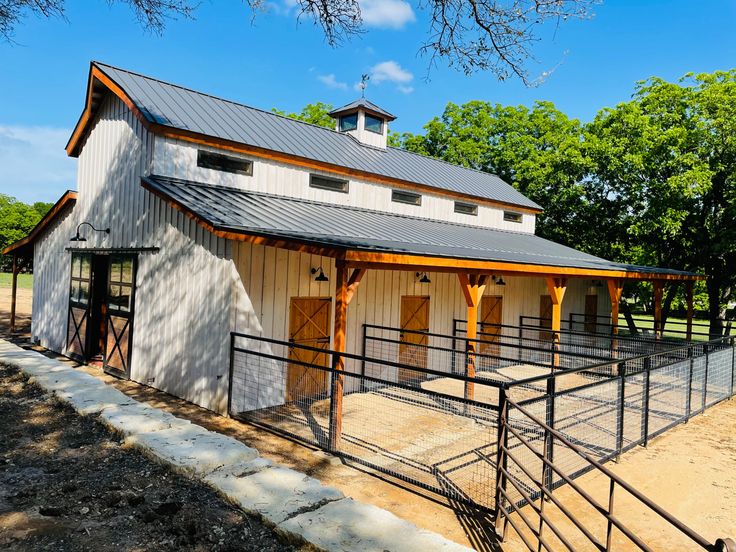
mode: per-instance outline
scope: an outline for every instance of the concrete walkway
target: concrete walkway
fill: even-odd
[[[229,437],[213,432],[155,408],[140,403],[92,376],[35,352],[22,349],[4,340],[0,340],[0,362],[16,367],[27,375],[31,381],[71,405],[80,415],[97,415],[104,424],[125,436],[125,444],[138,448],[151,457],[190,477],[203,481],[246,512],[259,516],[288,538],[298,542],[307,542],[319,549],[330,551],[425,551],[457,552],[469,549],[401,519],[382,509],[347,498],[338,490],[292,469],[280,466],[260,456],[257,450]]]

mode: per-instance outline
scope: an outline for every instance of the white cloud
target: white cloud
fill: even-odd
[[[387,81],[405,85],[409,83],[414,79],[413,74],[405,70],[395,61],[384,61],[374,66],[371,70],[371,81],[377,84]]]
[[[49,202],[56,201],[66,189],[76,189],[76,159],[67,156],[64,148],[71,133],[71,129],[44,127],[18,126],[7,126],[0,124],[0,165],[3,169],[0,179],[0,193],[13,196],[24,202],[44,201]]]
[[[413,86],[408,86],[400,85],[397,87],[399,91],[405,94],[411,94],[414,90]]]
[[[383,28],[400,29],[404,27],[407,23],[414,22],[416,18],[411,5],[403,0],[359,0],[360,9],[363,22],[368,26]]]
[[[325,75],[320,75],[316,78],[324,84],[329,88],[347,90],[348,86],[347,83],[338,81],[333,73]]]

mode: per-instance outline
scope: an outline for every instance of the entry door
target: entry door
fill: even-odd
[[[540,328],[552,328],[552,301],[550,295],[541,295],[540,300],[540,311],[539,317],[540,319],[539,324]],[[546,331],[539,331],[539,339],[545,341],[551,341],[553,336],[552,332]]]
[[[130,358],[133,328],[136,261],[135,257],[131,255],[109,255],[107,297],[106,324],[105,371],[119,377],[130,378]]]
[[[585,295],[585,322],[584,324],[585,332],[590,333],[595,333],[597,328],[597,318],[598,296],[593,294]]]
[[[413,330],[409,332],[400,332],[399,363],[420,368],[427,368],[427,355],[428,335],[414,332],[429,332],[429,296],[402,296],[401,301],[401,307],[400,324],[401,330]],[[409,370],[400,368],[398,372],[398,379],[399,383],[426,379],[424,374]]]
[[[67,335],[67,355],[80,360],[84,360],[87,354],[87,349],[89,329],[90,307],[90,298],[92,282],[91,254],[72,253]]]
[[[481,303],[480,330],[482,334],[481,341],[480,353],[492,355],[499,355],[499,350],[498,342],[502,332],[501,324],[502,324],[503,296],[482,296]]]
[[[289,342],[296,345],[304,345],[321,349],[328,350],[330,343],[331,298],[293,297],[290,303]],[[296,364],[290,363],[288,367],[287,386],[287,401],[299,401],[312,400],[316,398],[326,398],[328,394],[329,379],[327,371]],[[289,347],[289,359],[313,365],[327,367],[329,362],[329,354],[317,351],[307,350],[296,347]]]

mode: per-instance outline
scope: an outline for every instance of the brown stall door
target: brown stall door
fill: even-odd
[[[413,332],[429,332],[429,296],[402,296],[401,301],[401,309],[400,326],[402,330],[411,330],[411,332],[402,332],[400,337],[399,360],[401,364],[423,368],[427,368],[427,350],[424,346],[428,345],[428,336]],[[399,369],[398,376],[399,382],[425,379],[423,374],[407,369]]]
[[[130,378],[130,357],[133,331],[136,258],[131,255],[110,255],[108,269],[107,304],[106,313],[107,321],[104,371],[118,377]]]
[[[542,328],[551,328],[552,322],[552,300],[550,295],[540,295],[540,310],[539,319],[540,317],[539,326]],[[539,339],[549,341],[552,339],[552,332],[544,331],[539,331]]]
[[[92,284],[92,255],[74,252],[71,258],[71,271],[69,301],[67,333],[67,355],[83,361],[87,356],[90,310],[90,300]]]
[[[597,326],[597,318],[598,296],[593,294],[585,295],[585,322],[584,324],[585,332],[590,333],[595,333]]]
[[[290,304],[289,341],[294,344],[299,344],[328,350],[330,343],[330,332],[331,298],[301,298],[293,297]],[[287,401],[297,401],[308,400],[316,397],[323,398],[327,396],[329,383],[328,372],[298,364],[290,363],[288,367],[287,388]],[[319,366],[328,366],[329,359],[326,353],[290,347],[288,359]]]
[[[502,324],[503,300],[503,296],[483,296],[480,304],[481,308],[480,319],[481,342],[480,353],[495,355],[499,355],[499,348],[497,344],[502,331],[500,324]]]

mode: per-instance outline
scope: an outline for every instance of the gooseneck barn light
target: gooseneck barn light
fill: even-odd
[[[325,282],[329,281],[327,276],[324,273],[322,267],[317,267],[319,268],[312,268],[311,271],[312,274],[318,274],[315,278],[316,283],[317,282]]]
[[[110,228],[100,229],[94,227],[91,223],[87,222],[81,222],[77,227],[75,236],[70,239],[70,241],[75,242],[86,242],[87,240],[86,238],[80,235],[80,228],[85,225],[89,226],[93,231],[98,232],[103,232],[109,235],[110,233]]]

